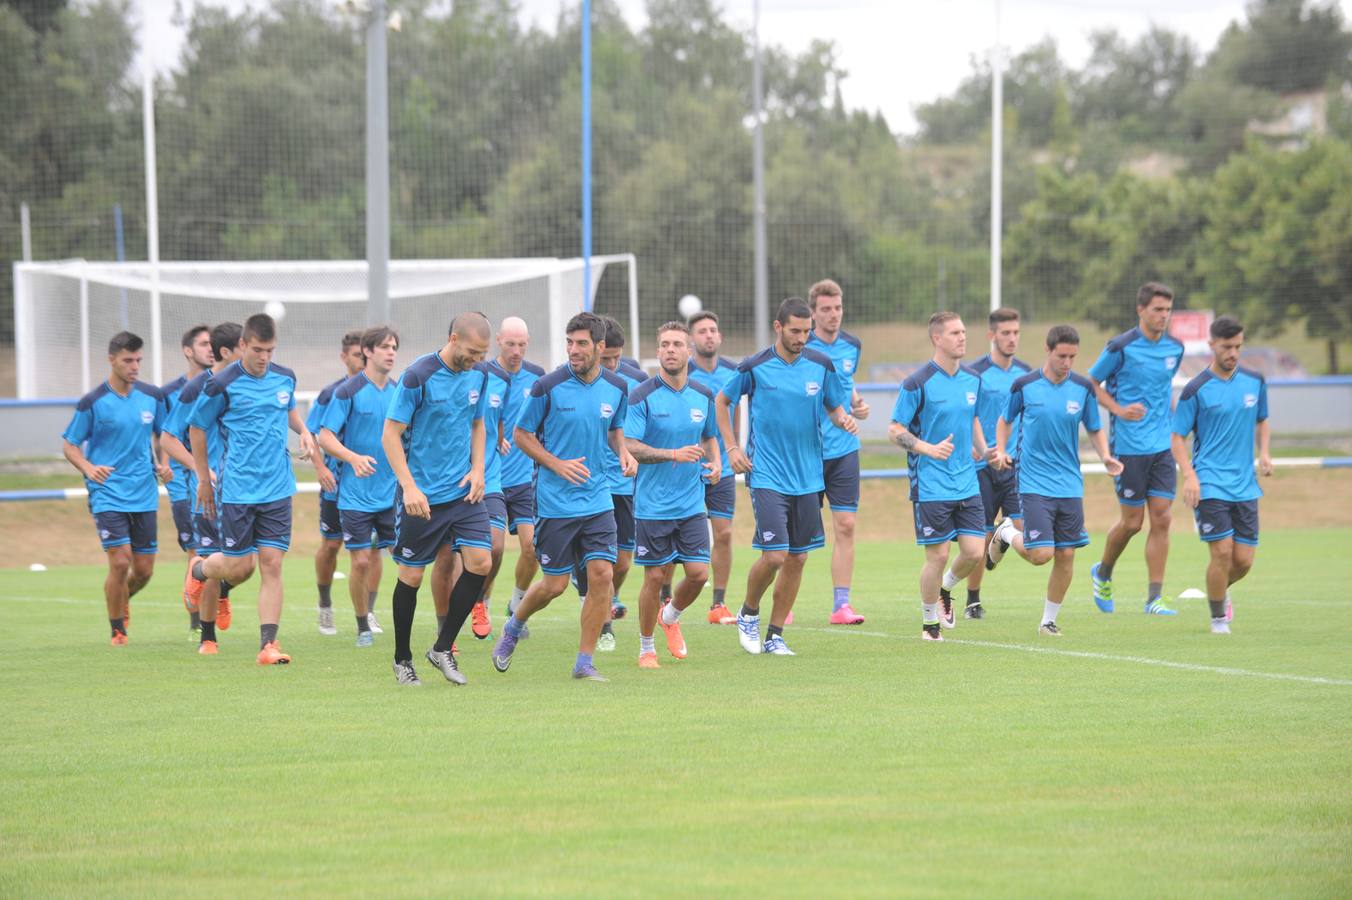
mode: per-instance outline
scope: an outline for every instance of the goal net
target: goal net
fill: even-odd
[[[244,320],[257,312],[280,313],[277,362],[296,371],[302,396],[313,393],[342,374],[339,356],[342,335],[368,324],[366,265],[363,261],[297,262],[164,262],[154,269],[149,263],[73,261],[15,264],[16,358],[20,399],[76,398],[107,377],[106,344],[111,335],[126,329],[146,340],[141,378],[160,385],[182,372],[181,335],[194,325]],[[528,358],[548,369],[565,361],[563,330],[568,318],[584,307],[583,259],[391,260],[389,267],[390,320],[401,334],[401,362],[443,346],[453,316],[477,309],[495,325],[512,314],[525,320],[532,336]],[[635,258],[628,254],[592,258],[590,298],[608,265],[624,266],[629,280],[631,348],[637,350],[637,288]]]

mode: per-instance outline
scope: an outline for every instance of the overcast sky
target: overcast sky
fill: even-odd
[[[971,70],[971,57],[986,54],[996,41],[995,0],[763,0],[761,16],[762,42],[802,51],[814,37],[835,41],[841,63],[849,74],[842,88],[848,107],[883,111],[894,131],[909,132],[914,129],[913,107],[950,93]],[[1244,18],[1244,0],[1002,0],[1001,43],[1015,54],[1048,35],[1056,40],[1064,60],[1074,67],[1084,63],[1088,53],[1088,36],[1093,30],[1111,27],[1129,37],[1140,36],[1153,22],[1189,35],[1206,53],[1230,21]],[[141,0],[158,69],[171,67],[181,47],[182,35],[171,23],[175,0]],[[579,0],[519,0],[524,20],[551,29],[563,4],[575,5]],[[752,22],[752,0],[724,0],[721,5],[729,22],[749,30]],[[644,24],[644,0],[617,0],[635,29]],[[1345,16],[1352,17],[1352,0],[1339,0]],[[244,0],[224,0],[230,7],[244,7]],[[189,9],[195,0],[180,0]]]

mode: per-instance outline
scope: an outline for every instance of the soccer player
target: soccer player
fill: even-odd
[[[1184,388],[1173,416],[1172,454],[1184,476],[1183,499],[1194,511],[1200,536],[1211,553],[1206,575],[1212,634],[1229,634],[1232,611],[1229,587],[1244,577],[1254,564],[1259,532],[1258,499],[1263,493],[1253,472],[1255,433],[1259,449],[1259,467],[1264,477],[1272,475],[1266,383],[1262,375],[1238,365],[1244,340],[1243,326],[1233,317],[1221,316],[1209,327],[1213,362]],[[1190,460],[1186,440],[1189,433],[1195,434]]]
[[[389,326],[376,326],[363,331],[359,344],[365,359],[365,368],[334,389],[325,411],[317,442],[328,456],[340,462],[337,501],[342,536],[351,557],[348,585],[357,625],[356,647],[373,646],[373,629],[369,619],[370,586],[379,584],[382,551],[395,543],[394,495],[397,484],[382,444],[385,417],[393,391],[390,381],[399,346],[399,335]]]
[[[1047,357],[1042,368],[1017,378],[1011,386],[1009,401],[997,424],[996,449],[991,464],[1001,469],[1012,468],[1009,440],[1019,425],[1018,480],[1024,518],[1021,532],[1009,516],[1003,519],[990,538],[986,552],[992,568],[1010,547],[1020,556],[1037,567],[1052,562],[1038,634],[1061,637],[1056,619],[1072,578],[1075,550],[1090,543],[1084,527],[1083,478],[1080,469],[1078,435],[1082,423],[1109,474],[1118,476],[1124,465],[1111,455],[1106,437],[1102,433],[1094,382],[1072,371],[1079,344],[1079,334],[1069,325],[1051,327],[1046,338]]]
[[[89,494],[89,505],[107,560],[108,572],[103,586],[113,646],[126,646],[130,598],[147,585],[152,576],[157,546],[158,479],[168,482],[173,476],[168,466],[157,462],[155,442],[164,422],[164,405],[157,387],[138,381],[143,342],[139,336],[125,331],[115,334],[108,343],[109,377],[105,382],[82,397],[63,435],[63,456],[84,476]]]
[[[709,479],[705,487],[705,506],[712,533],[711,565],[713,577],[713,588],[707,620],[713,624],[735,624],[737,618],[726,605],[726,591],[732,566],[732,527],[737,496],[735,474],[721,436],[715,429],[722,463],[719,480]],[[688,321],[693,352],[689,366],[689,375],[692,380],[707,387],[715,396],[737,374],[737,364],[720,354],[722,339],[717,314],[706,309],[698,313]],[[740,410],[733,418],[733,436],[740,436],[741,423]],[[671,599],[672,593],[669,577],[661,592],[664,599]]]
[[[160,391],[165,404],[165,428],[161,433],[161,455],[166,457],[173,476],[166,484],[175,529],[180,549],[186,553],[189,563],[194,554],[193,517],[192,468],[165,450],[163,445],[170,421],[180,403],[180,395],[185,385],[199,374],[209,369],[215,363],[211,347],[210,328],[203,323],[190,328],[181,338],[181,349],[187,365],[184,374],[161,386]],[[190,639],[199,643],[201,630],[199,609],[189,610],[190,622]]]
[[[823,467],[824,499],[830,502],[834,538],[831,567],[833,583],[833,610],[828,620],[830,624],[854,625],[863,623],[866,618],[853,610],[850,599],[855,553],[855,524],[860,495],[859,439],[823,419],[821,423],[824,452]],[[814,328],[807,347],[829,357],[850,398],[850,414],[857,420],[867,419],[870,409],[853,385],[862,349],[860,339],[842,329],[843,298],[840,286],[834,280],[824,279],[810,287],[808,301],[812,311]]]
[[[943,641],[940,624],[952,628],[956,621],[950,592],[980,561],[985,534],[982,505],[974,460],[986,456],[986,443],[977,414],[981,388],[978,374],[961,364],[966,348],[966,328],[957,313],[943,311],[932,314],[928,328],[934,353],[931,361],[903,380],[889,427],[889,438],[906,452],[917,544],[923,547],[926,555],[919,578],[922,604],[922,638],[931,641]],[[960,552],[950,568],[945,571],[954,539]]]
[[[259,569],[260,665],[288,664],[292,658],[281,650],[277,638],[283,599],[281,567],[291,539],[292,501],[296,484],[287,447],[287,428],[298,433],[300,456],[313,460],[316,449],[295,405],[296,376],[293,371],[271,361],[277,345],[276,323],[269,315],[256,313],[244,323],[240,358],[206,382],[189,418],[189,438],[198,476],[198,501],[208,519],[216,516],[217,504],[209,462],[207,431],[217,424],[229,438],[219,474],[221,552],[193,562],[184,589],[191,602],[200,603],[205,581],[213,578],[238,586]]]
[[[419,590],[426,566],[435,560],[444,544],[461,553],[464,570],[451,589],[446,617],[426,658],[453,684],[466,684],[453,653],[454,639],[479,598],[490,566],[491,537],[487,511],[482,501],[484,489],[486,374],[476,368],[488,351],[491,327],[482,313],[468,312],[454,317],[447,342],[439,351],[417,358],[400,377],[386,415],[382,444],[399,485],[394,556],[399,568],[391,606],[395,629],[394,675],[401,686],[421,684],[412,663],[410,641]]]
[[[610,618],[614,566],[617,555],[615,509],[605,463],[607,446],[619,460],[622,472],[628,477],[635,475],[637,464],[623,443],[622,425],[627,411],[628,383],[600,364],[606,328],[600,316],[586,312],[575,315],[566,326],[568,362],[534,383],[530,398],[515,425],[514,441],[537,465],[536,553],[544,578],[532,585],[505,626],[493,653],[493,664],[499,672],[507,671],[526,620],[566,590],[575,565],[586,565],[588,589],[582,606],[579,649],[572,675],[578,679],[605,681],[594,666],[593,655],[602,626]]]
[[[717,442],[714,394],[705,386],[689,378],[689,329],[681,322],[667,322],[657,332],[660,373],[631,391],[624,432],[626,445],[639,466],[635,490],[636,562],[644,571],[639,597],[640,669],[659,668],[654,642],[654,628],[660,618],[669,653],[678,660],[688,656],[679,623],[679,615],[695,601],[708,579],[710,542],[705,505],[705,483],[719,481],[722,466]],[[682,563],[685,575],[669,603],[661,604],[661,590],[667,567]]]
[[[320,485],[319,516],[321,541],[315,555],[315,567],[318,595],[318,629],[322,635],[336,635],[332,610],[331,589],[343,532],[338,505],[338,479],[341,473],[341,461],[322,453],[313,460]],[[340,358],[348,373],[325,386],[319,393],[310,408],[305,422],[308,432],[317,437],[323,424],[327,408],[336,389],[365,368],[365,362],[361,346],[362,330],[346,332],[342,340]],[[378,586],[377,581],[370,590],[373,597]],[[373,629],[379,631],[379,623],[373,623]]]
[[[219,520],[220,496],[218,475],[223,471],[224,444],[218,422],[206,429],[208,463],[217,512],[209,517],[198,499],[198,485],[193,452],[188,448],[191,412],[200,399],[206,382],[234,362],[242,350],[242,326],[229,321],[213,327],[210,333],[213,367],[200,374],[184,386],[177,405],[169,413],[161,439],[161,445],[172,458],[194,466],[189,471],[194,557],[189,564],[189,570],[198,557],[205,557],[220,552],[221,546]],[[198,654],[215,656],[219,651],[216,629],[229,630],[232,618],[227,582],[207,580],[197,605],[201,627]],[[192,602],[185,592],[185,603]]]
[[[737,375],[720,390],[716,402],[719,428],[735,472],[747,474],[755,518],[754,548],[762,552],[748,572],[746,595],[736,623],[742,648],[752,654],[794,655],[783,638],[783,630],[797,594],[808,552],[825,545],[818,495],[824,490],[820,420],[824,417],[852,434],[857,432],[857,425],[844,406],[851,399],[829,358],[805,346],[812,328],[811,310],[804,299],[792,296],[781,303],[775,321],[776,343],[741,362]],[[749,398],[749,454],[741,449],[733,432],[731,411],[744,395]],[[773,583],[775,587],[768,636],[761,642],[759,612],[761,597]]]
[[[977,412],[988,445],[995,435],[998,419],[1005,409],[1013,381],[1032,370],[1028,364],[1016,358],[1020,335],[1020,317],[1018,311],[1010,308],[1000,308],[990,313],[988,337],[990,352],[971,365],[982,381]],[[977,476],[983,507],[986,535],[990,535],[1001,518],[1008,517],[1021,524],[1022,516],[1016,468],[995,469],[983,458],[976,461]],[[963,617],[970,619],[982,619],[984,615],[980,592],[986,567],[975,566],[967,577],[967,596]],[[1007,444],[1012,448],[1018,447],[1018,431],[1016,423]]]
[[[1151,615],[1176,615],[1161,599],[1168,550],[1172,503],[1176,485],[1176,468],[1171,453],[1171,383],[1183,357],[1183,344],[1166,333],[1174,299],[1172,291],[1162,283],[1148,282],[1139,289],[1136,300],[1138,326],[1110,340],[1090,371],[1098,400],[1110,413],[1110,450],[1123,464],[1122,474],[1114,480],[1121,516],[1108,532],[1100,561],[1090,568],[1094,602],[1102,612],[1111,613],[1114,608],[1112,581],[1114,566],[1132,537],[1141,530],[1147,510],[1151,522],[1145,548],[1149,587],[1143,611]]]

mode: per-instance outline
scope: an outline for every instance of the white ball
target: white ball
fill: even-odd
[[[687,294],[680,298],[677,305],[678,311],[683,318],[688,319],[699,313],[702,309],[702,301],[696,296],[692,294]]]
[[[32,572],[43,572],[47,571],[47,567],[43,564],[39,563],[31,563],[29,569]]]
[[[273,299],[265,304],[264,312],[275,320],[279,321],[285,318],[286,313],[286,309],[283,303]]]

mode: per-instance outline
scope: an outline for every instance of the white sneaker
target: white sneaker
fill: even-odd
[[[1210,629],[1212,634],[1216,634],[1227,635],[1231,634],[1229,623],[1223,618],[1212,618]]]
[[[375,634],[384,634],[383,629],[376,618],[374,611],[369,611],[367,617],[370,631]]]
[[[777,635],[771,635],[764,643],[762,651],[765,654],[787,656],[794,656],[796,655],[787,645],[781,636]]]
[[[332,607],[318,607],[318,629],[320,634],[328,636],[336,635],[337,631],[334,622],[334,615]]]
[[[616,648],[616,639],[614,633],[603,633],[598,636],[595,648],[597,652],[613,652]]]
[[[741,646],[746,652],[759,655],[762,651],[762,644],[760,639],[759,616],[746,616],[738,615],[737,619],[738,635]]]

